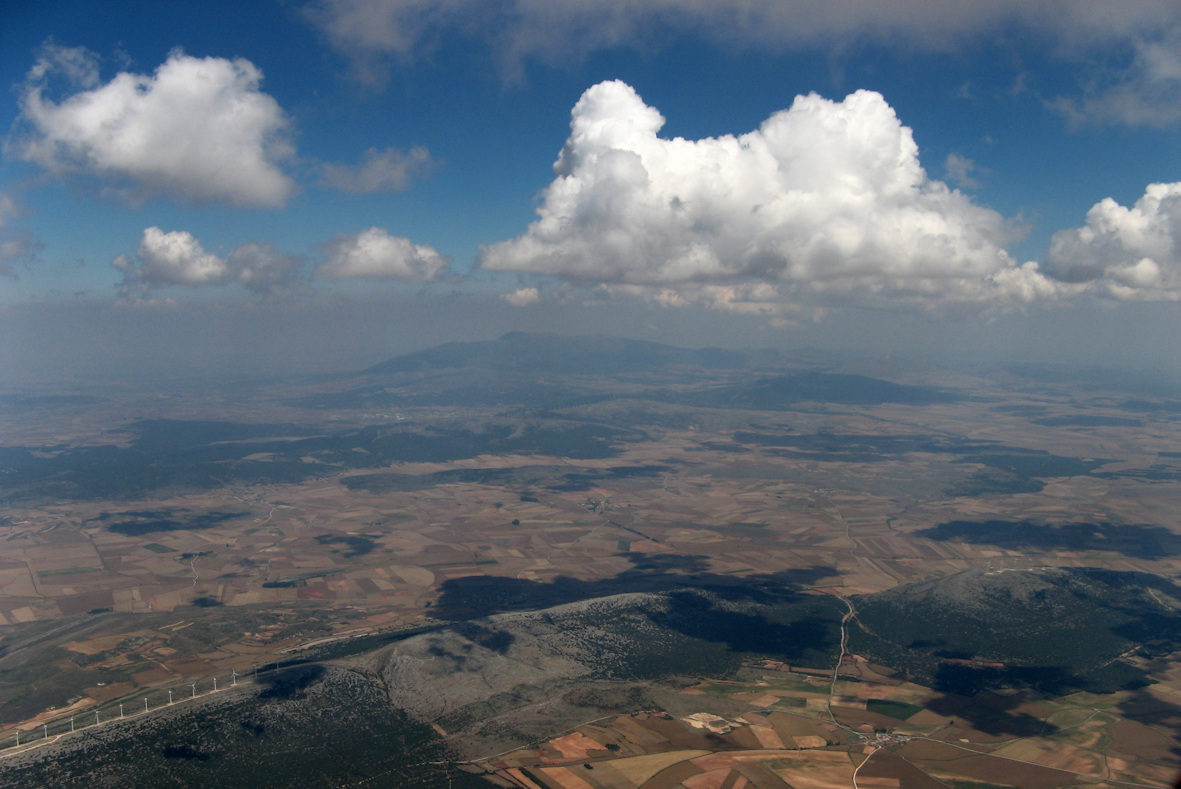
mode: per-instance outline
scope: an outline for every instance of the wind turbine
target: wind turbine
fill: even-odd
[[[171,689],[170,688],[168,692],[169,698],[169,702],[167,704],[172,705],[173,701],[173,693]]]
[[[45,739],[49,739],[48,738],[47,724],[43,724],[43,735]]]
[[[71,732],[72,733],[75,731],[74,716],[71,716],[70,720]]]
[[[99,710],[95,710],[96,722],[96,726],[100,724],[100,715]]]
[[[195,698],[196,694],[196,690],[197,682],[195,682],[191,684],[192,690],[192,697]]]
[[[236,671],[235,669],[232,669],[232,686],[236,686],[236,680],[237,676]]]
[[[121,703],[119,704],[120,714],[120,718],[124,718],[124,713],[123,704]]]
[[[148,697],[144,697],[143,701],[144,701],[145,714],[146,713],[148,712]]]
[[[217,680],[216,675],[213,679],[213,689],[215,693],[217,690]]]

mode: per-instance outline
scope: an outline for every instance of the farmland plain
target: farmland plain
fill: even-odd
[[[141,388],[125,383],[3,393],[0,436],[0,782],[68,785],[67,755],[92,765],[102,742],[140,741],[166,769],[157,785],[214,785],[236,769],[234,720],[279,720],[276,704],[300,705],[291,728],[265,724],[263,755],[314,735],[406,744],[404,756],[370,764],[357,754],[335,760],[390,786],[492,780],[523,786],[814,786],[931,786],[927,781],[1038,787],[1098,780],[1168,786],[1181,762],[1181,586],[1181,403],[1166,390],[1015,370],[934,371],[872,361],[841,363],[782,354],[680,349],[614,339],[510,335],[490,343],[461,343],[399,358],[352,376],[266,383]],[[311,713],[334,701],[381,712],[373,725]],[[285,671],[318,670],[290,699],[262,695]],[[202,714],[224,738],[199,747],[184,738]],[[685,721],[697,712],[731,721],[724,736]],[[135,724],[115,722],[118,704],[150,708]],[[453,766],[394,779],[391,771],[428,762]],[[91,745],[67,729],[99,716]],[[1002,780],[1001,757],[1029,772]],[[338,773],[309,779],[305,785],[340,785]],[[166,703],[202,693],[205,706]],[[274,769],[271,785],[299,785]]]

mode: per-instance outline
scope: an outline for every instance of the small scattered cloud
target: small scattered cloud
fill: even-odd
[[[1099,67],[1080,97],[1062,96],[1047,103],[1075,125],[1091,124],[1160,127],[1171,126],[1181,122],[1181,23],[1169,29],[1152,37],[1137,36],[1130,42],[1131,56],[1130,63],[1122,68]]]
[[[124,277],[118,287],[123,302],[155,302],[150,293],[157,289],[171,287],[219,287],[238,285],[255,293],[269,294],[307,282],[304,258],[280,253],[273,244],[253,242],[240,244],[224,256],[208,252],[194,235],[186,231],[164,231],[157,227],[145,228],[134,256],[119,255],[110,263]],[[432,247],[412,244],[407,238],[392,236],[377,227],[355,235],[340,235],[322,246],[326,259],[313,271],[313,276],[336,279],[347,278],[392,279],[423,281],[435,279],[448,269],[448,262]]]
[[[173,298],[157,299],[128,293],[113,304],[116,309],[144,313],[177,311],[181,309],[180,303]]]
[[[227,257],[226,263],[232,277],[233,282],[257,293],[269,293],[281,288],[292,286],[301,281],[305,261],[302,257],[285,255],[277,250],[272,243],[248,242],[235,247]]]
[[[443,274],[449,267],[448,261],[430,246],[416,245],[408,238],[391,235],[381,228],[374,227],[355,235],[340,235],[324,245],[325,261],[314,271],[317,276],[331,278],[397,279],[415,281],[430,281]]]
[[[1089,209],[1084,227],[1060,231],[1053,237],[1046,261],[1046,272],[1060,281],[1076,284],[1117,299],[1167,301],[1181,300],[1181,183],[1150,184],[1141,198],[1132,207],[1125,207],[1107,197]]]
[[[345,192],[358,193],[368,193],[404,190],[414,180],[428,176],[437,164],[431,157],[427,147],[415,146],[405,152],[391,147],[381,151],[370,149],[365,152],[362,163],[356,167],[330,163],[322,164],[320,170],[322,184]]]
[[[7,155],[38,165],[54,176],[94,178],[110,191],[134,202],[162,194],[194,205],[215,202],[238,206],[267,207],[281,206],[295,193],[295,183],[278,166],[294,154],[287,116],[273,98],[259,90],[263,74],[247,59],[195,58],[176,49],[152,75],[121,72],[104,85],[100,82],[98,57],[84,49],[47,45],[20,88],[20,117],[5,147]],[[51,85],[64,83],[66,90],[58,101],[50,97]]]
[[[17,199],[6,193],[0,193],[0,276],[15,277],[14,263],[32,258],[39,246],[30,233],[13,227],[14,222],[23,214],[22,206]]]
[[[779,325],[793,324],[812,309],[792,302],[782,288],[768,283],[723,284],[690,284],[677,287],[619,284],[606,284],[601,287],[610,295],[634,298],[672,308],[702,306],[715,310],[737,314],[764,317]]]
[[[953,152],[948,154],[944,167],[948,180],[963,188],[976,188],[980,185],[978,180],[972,174],[978,170],[976,163],[972,159],[961,156]]]
[[[124,276],[118,290],[124,299],[142,299],[151,289],[170,286],[194,287],[239,284],[254,292],[265,293],[297,280],[303,264],[302,259],[282,255],[270,244],[249,243],[238,246],[225,258],[207,252],[196,238],[187,231],[164,232],[156,226],[145,229],[135,256],[120,255],[112,261],[112,266]]]
[[[596,84],[583,95],[572,112],[571,133],[555,165],[556,178],[543,192],[537,220],[519,237],[483,248],[480,263],[485,269],[555,275],[585,283],[610,285],[616,293],[644,294],[666,304],[705,303],[720,309],[770,314],[806,295],[853,297],[875,301],[1004,303],[1044,297],[1055,289],[1034,264],[1018,265],[1004,248],[1018,236],[1014,224],[924,173],[912,135],[880,94],[860,90],[837,103],[814,94],[803,96],[747,134],[695,140],[658,138],[665,119],[624,83],[618,81]]]
[[[1129,102],[1122,110],[1108,109],[1123,116],[1132,111],[1130,99],[1155,80],[1153,75],[1167,69],[1176,49],[1158,49],[1162,31],[1181,31],[1181,7],[1173,0],[1149,0],[1115,5],[1105,0],[1000,0],[932,3],[928,0],[781,0],[758,3],[742,0],[563,0],[314,0],[305,7],[305,16],[326,35],[332,46],[352,61],[360,78],[382,82],[392,60],[402,62],[430,56],[446,39],[461,39],[488,50],[508,80],[520,78],[528,61],[556,65],[576,63],[594,52],[625,47],[645,53],[681,38],[696,38],[732,51],[746,49],[773,51],[830,50],[865,42],[908,52],[949,52],[1022,31],[1036,38],[1050,56],[1072,64],[1107,61],[1110,55],[1134,41],[1145,42],[1120,80],[1131,90],[1119,100]]]
[[[179,285],[194,286],[210,284],[225,284],[228,278],[228,265],[224,259],[206,252],[194,236],[186,231],[165,232],[154,226],[145,229],[137,253],[139,265],[135,270],[139,279],[151,285]]]
[[[1119,36],[1179,19],[1177,9],[1165,0],[1148,0],[1114,10],[1108,3],[1073,0],[993,0],[987,3],[931,3],[926,0],[878,0],[870,4],[857,0],[784,0],[772,3],[751,3],[747,0],[653,0],[641,4],[628,0],[568,0],[559,4],[542,0],[315,0],[305,7],[305,14],[338,49],[355,57],[377,53],[409,58],[429,53],[446,34],[486,39],[503,58],[534,58],[547,62],[577,59],[593,51],[620,46],[638,47],[676,35],[694,35],[733,47],[752,46],[767,48],[799,47],[862,40],[943,52],[965,41],[1016,27],[1031,29],[1066,47]]]
[[[540,293],[538,288],[535,287],[519,288],[511,293],[501,294],[500,298],[512,305],[522,307],[537,303],[540,299]]]

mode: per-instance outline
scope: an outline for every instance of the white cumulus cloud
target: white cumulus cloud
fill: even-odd
[[[556,179],[544,190],[537,218],[522,236],[484,248],[480,262],[487,269],[558,275],[586,282],[654,288],[671,304],[670,293],[684,292],[737,309],[743,300],[728,292],[703,297],[700,286],[760,283],[775,287],[773,298],[762,288],[753,304],[790,300],[794,291],[918,299],[985,301],[1022,299],[1054,289],[1033,264],[1019,267],[1005,249],[1014,231],[1000,214],[974,204],[967,196],[925,176],[912,135],[879,94],[861,90],[836,103],[814,94],[797,98],[790,109],[776,113],[754,131],[742,135],[692,140],[659,138],[664,118],[623,82],[604,82],[587,90],[573,109],[570,135],[555,165]]]
[[[1131,207],[1124,207],[1111,198],[1106,198],[1093,206],[1087,213],[1085,226],[1058,232],[1053,238],[1046,262],[1046,271],[1054,277],[1069,283],[1078,283],[1116,298],[1146,300],[1181,300],[1181,183],[1149,184],[1144,195]]]
[[[96,178],[134,200],[161,194],[194,203],[218,202],[241,206],[282,206],[295,191],[295,184],[278,166],[294,152],[288,138],[288,118],[275,100],[259,90],[262,74],[249,60],[190,57],[177,50],[151,75],[122,72],[105,84],[99,84],[97,59],[85,50],[48,46],[21,86],[19,127],[6,146],[10,155],[37,164],[55,175],[82,175]],[[49,96],[51,79],[64,78],[72,92],[56,101]]]
[[[207,252],[196,238],[187,231],[164,232],[156,226],[144,230],[135,258],[120,254],[111,264],[124,275],[119,291],[126,297],[133,297],[152,288],[170,286],[221,286],[236,283],[256,292],[268,292],[281,285],[294,281],[302,264],[300,259],[282,255],[270,244],[249,243],[238,246],[225,258]]]
[[[448,262],[433,247],[414,244],[410,239],[392,235],[380,228],[374,227],[355,235],[340,235],[324,246],[326,259],[316,270],[316,276],[335,278],[398,279],[416,281],[428,281],[440,276],[448,267]]]
[[[165,232],[157,227],[149,227],[144,231],[137,253],[140,263],[138,274],[140,279],[154,285],[187,285],[224,284],[228,276],[228,267],[225,260],[206,252],[194,236],[186,231]]]

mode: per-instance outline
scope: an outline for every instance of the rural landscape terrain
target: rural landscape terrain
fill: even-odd
[[[870,359],[838,361],[818,355],[683,348],[613,338],[512,334],[490,342],[454,343],[399,357],[351,375],[244,383],[178,381],[149,388],[125,382],[0,391],[0,787],[134,786],[498,786],[534,789],[716,789],[1169,787],[1181,771],[1181,397],[1147,379],[1031,366],[938,370]]]

